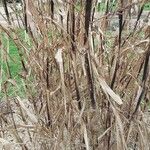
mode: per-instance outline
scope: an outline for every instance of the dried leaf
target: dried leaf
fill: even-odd
[[[90,150],[89,145],[89,141],[87,133],[86,125],[83,123],[82,127],[83,127],[84,134],[84,138],[86,147],[86,150]]]
[[[26,107],[22,100],[21,101],[20,97],[17,97],[17,99],[21,107],[26,113],[29,117],[31,122],[33,123],[37,123],[38,121],[36,117],[33,113],[32,114],[28,108],[26,108]]]
[[[62,57],[62,49],[58,49],[57,54],[56,52],[55,58],[58,63],[62,63],[63,62]]]
[[[120,96],[116,94],[108,85],[105,81],[104,79],[100,78],[99,77],[99,81],[102,88],[108,95],[109,93],[109,95],[114,101],[120,105],[124,104],[123,103],[120,97],[118,97]]]
[[[120,96],[116,94],[108,85],[105,80],[101,77],[100,76],[98,73],[98,72],[95,66],[93,64],[93,68],[95,71],[95,75],[96,73],[99,82],[101,86],[105,93],[107,93],[114,101],[120,105],[124,104],[123,103],[120,97],[118,97]]]

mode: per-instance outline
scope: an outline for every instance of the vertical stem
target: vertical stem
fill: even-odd
[[[118,52],[116,58],[114,59],[115,63],[115,65],[114,63],[115,67],[112,77],[111,83],[110,85],[111,89],[114,89],[114,85],[116,80],[117,72],[119,65],[120,48],[121,46],[121,39],[123,27],[122,23],[123,25],[123,13],[122,15],[123,11],[121,10],[123,7],[123,0],[120,0],[119,3],[120,10],[118,11],[119,27],[118,43]],[[106,128],[109,128],[111,126],[112,122],[110,111],[110,103],[108,102],[107,118],[106,123]],[[110,148],[111,142],[111,130],[108,134],[108,136],[107,143],[108,141],[107,150],[111,149]]]
[[[53,0],[50,0],[50,8],[51,12],[50,10],[51,16],[52,21],[54,18],[54,4]]]
[[[27,33],[28,31],[28,22],[27,19],[28,21],[27,15],[27,11],[28,7],[27,9],[28,5],[28,0],[24,0],[24,19],[25,29]]]
[[[94,85],[92,73],[92,70],[90,62],[90,54],[89,45],[86,53],[85,56],[85,66],[87,74],[88,84],[88,85],[90,96],[92,108],[94,108],[95,110],[96,106],[95,94]],[[84,41],[84,45],[87,46],[88,44],[89,28],[90,23],[91,19],[92,7],[92,0],[86,0],[85,13],[85,30]]]
[[[76,67],[76,52],[75,37],[75,11],[74,7],[75,3],[75,0],[72,0],[72,4],[70,4],[70,12],[69,16],[70,20],[70,35],[72,40],[71,43],[72,50],[71,55],[72,59],[74,60],[72,65],[73,65],[74,78],[75,82],[75,88],[76,94],[78,105],[79,110],[81,110],[82,106],[81,107],[80,94],[78,86],[79,85],[78,81],[78,78],[76,70],[77,70]]]
[[[6,0],[2,0],[2,2],[6,15],[9,25],[11,25],[11,23],[8,9],[7,5],[7,1]]]

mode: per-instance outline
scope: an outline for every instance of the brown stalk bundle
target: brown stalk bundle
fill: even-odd
[[[148,23],[141,21],[148,18],[150,15],[143,10],[147,1],[142,0],[136,3],[130,0],[125,3],[121,0],[117,1],[115,10],[112,9],[112,2],[109,0],[104,1],[105,10],[101,12],[97,12],[97,1],[95,0],[30,0],[21,0],[22,10],[17,14],[15,7],[13,11],[18,21],[15,25],[9,12],[8,3],[3,2],[8,22],[8,26],[0,25],[0,31],[6,36],[8,40],[12,40],[16,47],[19,58],[22,71],[18,73],[21,82],[17,83],[16,78],[12,78],[12,70],[8,59],[12,59],[9,53],[9,42],[6,46],[1,37],[0,44],[2,62],[6,62],[6,70],[1,66],[1,78],[5,70],[6,75],[6,79],[1,81],[2,102],[0,100],[0,149],[10,149],[37,150],[64,149],[68,150],[72,149],[103,150],[122,150],[135,149],[148,150],[150,147],[150,112],[149,114],[150,85],[150,27]],[[136,5],[140,9],[136,14],[132,15],[132,10]],[[15,88],[13,97],[8,93],[11,87]],[[115,30],[111,28],[115,22],[119,23]],[[22,90],[25,92],[22,96],[17,93]],[[16,7],[16,2],[14,1],[12,6]],[[21,30],[23,37],[19,35]],[[22,84],[23,89],[18,88]],[[142,16],[144,12],[146,15]]]

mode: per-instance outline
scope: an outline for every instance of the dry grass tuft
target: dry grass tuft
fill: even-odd
[[[1,38],[0,43],[1,51],[0,55],[1,59],[0,83],[1,83],[0,119],[0,149],[10,150],[15,149],[31,150],[70,149],[79,149],[94,150],[98,149],[107,150],[149,150],[150,146],[150,115],[149,111],[150,87],[150,35],[149,14],[143,8],[147,1],[141,0],[136,3],[129,1],[125,3],[121,0],[114,3],[116,6],[115,10],[112,9],[112,4],[109,0],[100,5],[105,5],[105,11],[97,12],[97,1],[87,0],[78,1],[74,0],[64,2],[49,0],[25,0],[21,2],[22,8],[18,11],[15,3],[11,5],[13,12],[9,13],[8,4],[4,3],[8,27],[0,23]],[[15,45],[18,57],[15,57],[18,61],[13,60],[11,42]],[[14,76],[12,65],[19,61],[20,68]],[[137,13],[136,8],[140,8]]]

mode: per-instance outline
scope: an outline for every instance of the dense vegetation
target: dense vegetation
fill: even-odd
[[[64,2],[49,0],[44,1],[40,0],[31,0],[29,1],[22,1],[22,9],[19,10],[15,2],[11,4],[3,3],[7,25],[0,22],[0,84],[0,143],[0,148],[8,149],[12,149],[16,148],[25,150],[40,149],[45,150],[54,149],[58,150],[63,149],[112,150],[122,150],[135,149],[148,150],[150,147],[150,115],[149,111],[150,107],[149,101],[150,97],[150,38],[149,9],[150,3],[145,0],[140,0],[136,3],[129,0],[125,3],[121,0],[111,2],[109,0],[99,4],[93,0],[82,0],[78,1],[74,0]]]

